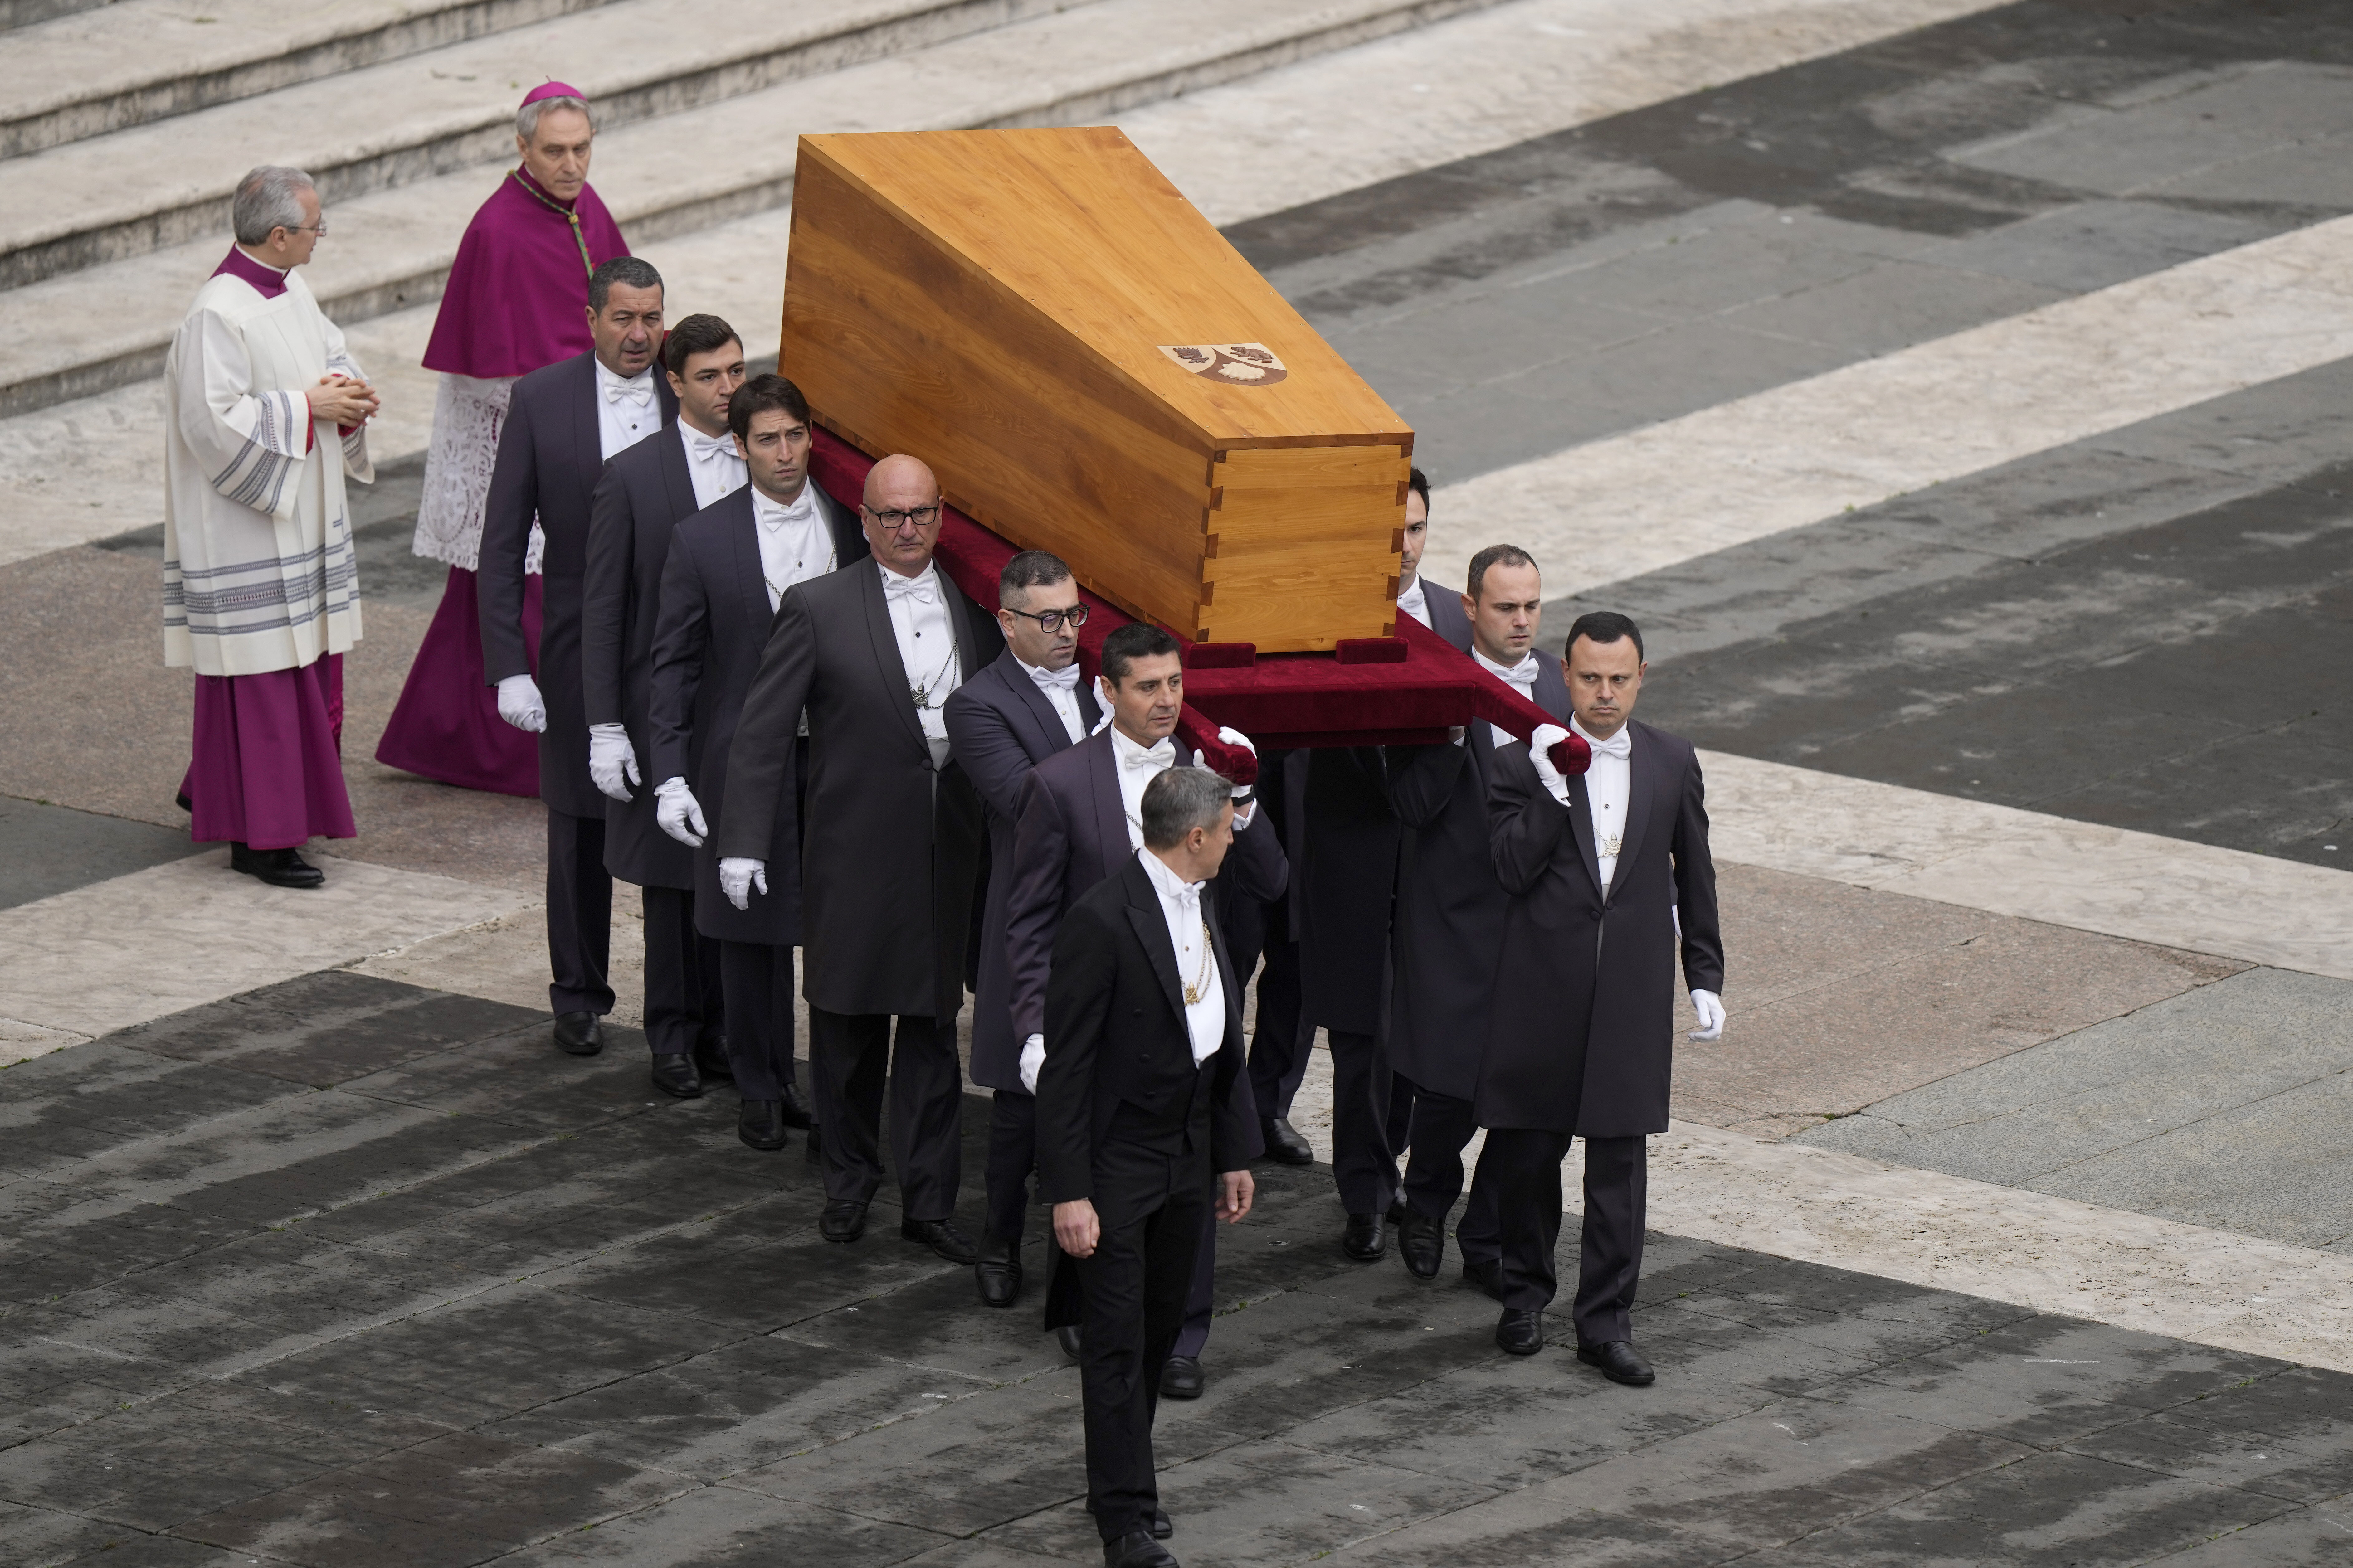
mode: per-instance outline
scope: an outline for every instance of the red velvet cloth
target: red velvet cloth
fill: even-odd
[[[1215,739],[1220,724],[1240,731],[1260,745],[1274,748],[1425,743],[1443,741],[1451,727],[1482,718],[1523,741],[1552,718],[1410,616],[1400,615],[1398,634],[1407,651],[1402,661],[1345,663],[1330,653],[1256,656],[1246,668],[1219,667],[1229,645],[1202,645],[1203,663],[1194,664],[1195,646],[1179,637],[1187,655],[1186,702],[1177,732],[1216,769],[1243,783],[1255,782],[1255,761]],[[1018,548],[953,508],[948,508],[935,557],[963,592],[987,606],[996,603],[999,573]],[[855,501],[874,459],[819,426],[813,432],[812,475],[834,497]],[[1080,664],[1087,679],[1095,678],[1103,638],[1133,617],[1082,588],[1091,616],[1080,634]],[[1583,773],[1591,759],[1584,742],[1572,735],[1551,753],[1564,773]]]

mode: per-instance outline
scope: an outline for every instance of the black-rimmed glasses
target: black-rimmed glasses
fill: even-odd
[[[864,509],[869,516],[889,531],[895,531],[911,523],[918,529],[929,528],[939,521],[942,509],[938,503],[904,510],[892,509]]]
[[[1043,631],[1049,634],[1056,633],[1065,623],[1074,630],[1084,626],[1089,616],[1089,607],[1082,603],[1066,609],[1057,609],[1041,612],[1007,611],[1010,614],[1037,621]]]

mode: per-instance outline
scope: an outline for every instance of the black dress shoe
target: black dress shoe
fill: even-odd
[[[1018,1249],[1009,1242],[989,1237],[984,1241],[981,1255],[975,1266],[976,1283],[980,1299],[984,1305],[994,1308],[1008,1308],[1016,1302],[1023,1279],[1023,1269]]]
[[[1313,1164],[1314,1157],[1312,1145],[1284,1118],[1262,1118],[1261,1122],[1262,1140],[1265,1146],[1265,1156],[1280,1163],[1293,1165]]]
[[[1063,1325],[1055,1331],[1058,1344],[1067,1358],[1075,1363],[1081,1359],[1082,1352],[1080,1326],[1076,1325]]]
[[[1398,1197],[1392,1200],[1386,1210],[1385,1216],[1386,1223],[1393,1229],[1402,1226],[1407,1211],[1407,1206],[1402,1198]]]
[[[868,1205],[863,1201],[840,1200],[827,1203],[822,1211],[819,1223],[820,1234],[828,1241],[844,1243],[854,1242],[862,1236],[866,1223]]]
[[[1577,1349],[1577,1360],[1599,1368],[1610,1381],[1631,1386],[1649,1386],[1655,1382],[1655,1371],[1628,1341],[1590,1343],[1579,1342]]]
[[[1499,1262],[1485,1260],[1475,1260],[1466,1258],[1462,1265],[1462,1276],[1466,1282],[1472,1284],[1493,1299],[1500,1302],[1503,1296],[1503,1285]]]
[[[698,1041],[691,1052],[691,1059],[700,1077],[706,1081],[732,1081],[733,1076],[731,1063],[727,1056],[723,1039],[714,1040],[706,1038]]]
[[[323,872],[303,859],[296,848],[255,850],[241,843],[232,843],[231,869],[253,877],[271,886],[309,890],[324,885]]]
[[[788,1079],[780,1085],[782,1115],[786,1125],[797,1129],[809,1129],[815,1126],[813,1112],[796,1082]]]
[[[1151,1533],[1155,1540],[1166,1540],[1173,1536],[1173,1523],[1168,1514],[1163,1510],[1155,1508],[1154,1514]]]
[[[591,1012],[579,1011],[555,1015],[554,1025],[554,1038],[557,1046],[566,1053],[581,1057],[598,1055],[603,1046],[600,1016]]]
[[[1398,1244],[1400,1256],[1411,1274],[1418,1279],[1427,1280],[1437,1278],[1442,1258],[1444,1237],[1441,1225],[1408,1207],[1398,1226]]]
[[[650,1073],[654,1087],[665,1093],[679,1099],[700,1098],[704,1090],[701,1079],[689,1053],[657,1053],[652,1055]]]
[[[1506,1309],[1500,1317],[1495,1331],[1495,1340],[1500,1348],[1514,1355],[1531,1355],[1541,1350],[1544,1342],[1541,1311]]]
[[[936,1220],[902,1220],[901,1234],[903,1239],[927,1246],[946,1261],[964,1265],[977,1264],[980,1255],[979,1248],[971,1237],[958,1226],[953,1217]]]
[[[1173,1355],[1164,1364],[1159,1378],[1159,1393],[1162,1397],[1187,1400],[1201,1397],[1206,1383],[1204,1371],[1198,1357]]]
[[[1178,1568],[1177,1560],[1147,1531],[1134,1531],[1103,1544],[1104,1559],[1108,1568]]]
[[[1343,1252],[1353,1260],[1367,1262],[1378,1259],[1386,1250],[1386,1231],[1381,1215],[1368,1214],[1349,1214],[1341,1243]]]
[[[771,1152],[784,1148],[787,1140],[786,1127],[781,1118],[777,1101],[746,1100],[740,1101],[739,1119],[739,1138],[747,1147],[763,1152]]]

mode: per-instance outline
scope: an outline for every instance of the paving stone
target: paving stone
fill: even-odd
[[[34,801],[0,798],[0,909],[11,908],[76,888],[185,857],[203,847],[174,829]]]
[[[2353,1505],[2341,1500],[2277,1516],[2193,1545],[2168,1560],[2181,1568],[2317,1568],[2341,1561],[2348,1541],[2353,1541]]]
[[[1942,267],[2002,278],[2065,294],[2088,292],[2263,238],[2295,225],[2259,221],[2147,202],[2091,201],[2043,214],[1925,252],[1921,259]]]
[[[941,1538],[933,1532],[870,1520],[841,1510],[810,1507],[729,1486],[701,1488],[657,1507],[550,1539],[503,1560],[521,1565],[580,1563],[661,1563],[668,1568],[710,1568],[716,1564],[781,1560],[860,1568],[914,1562],[953,1561],[976,1565],[1000,1558],[934,1558],[924,1552]],[[1019,1568],[1036,1568],[1039,1559],[1025,1559]]]

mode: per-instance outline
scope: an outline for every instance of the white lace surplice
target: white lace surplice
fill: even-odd
[[[412,552],[472,572],[478,568],[485,502],[505,415],[516,377],[478,379],[444,372],[440,376]],[[525,573],[539,573],[544,537],[534,522],[527,549]]]

